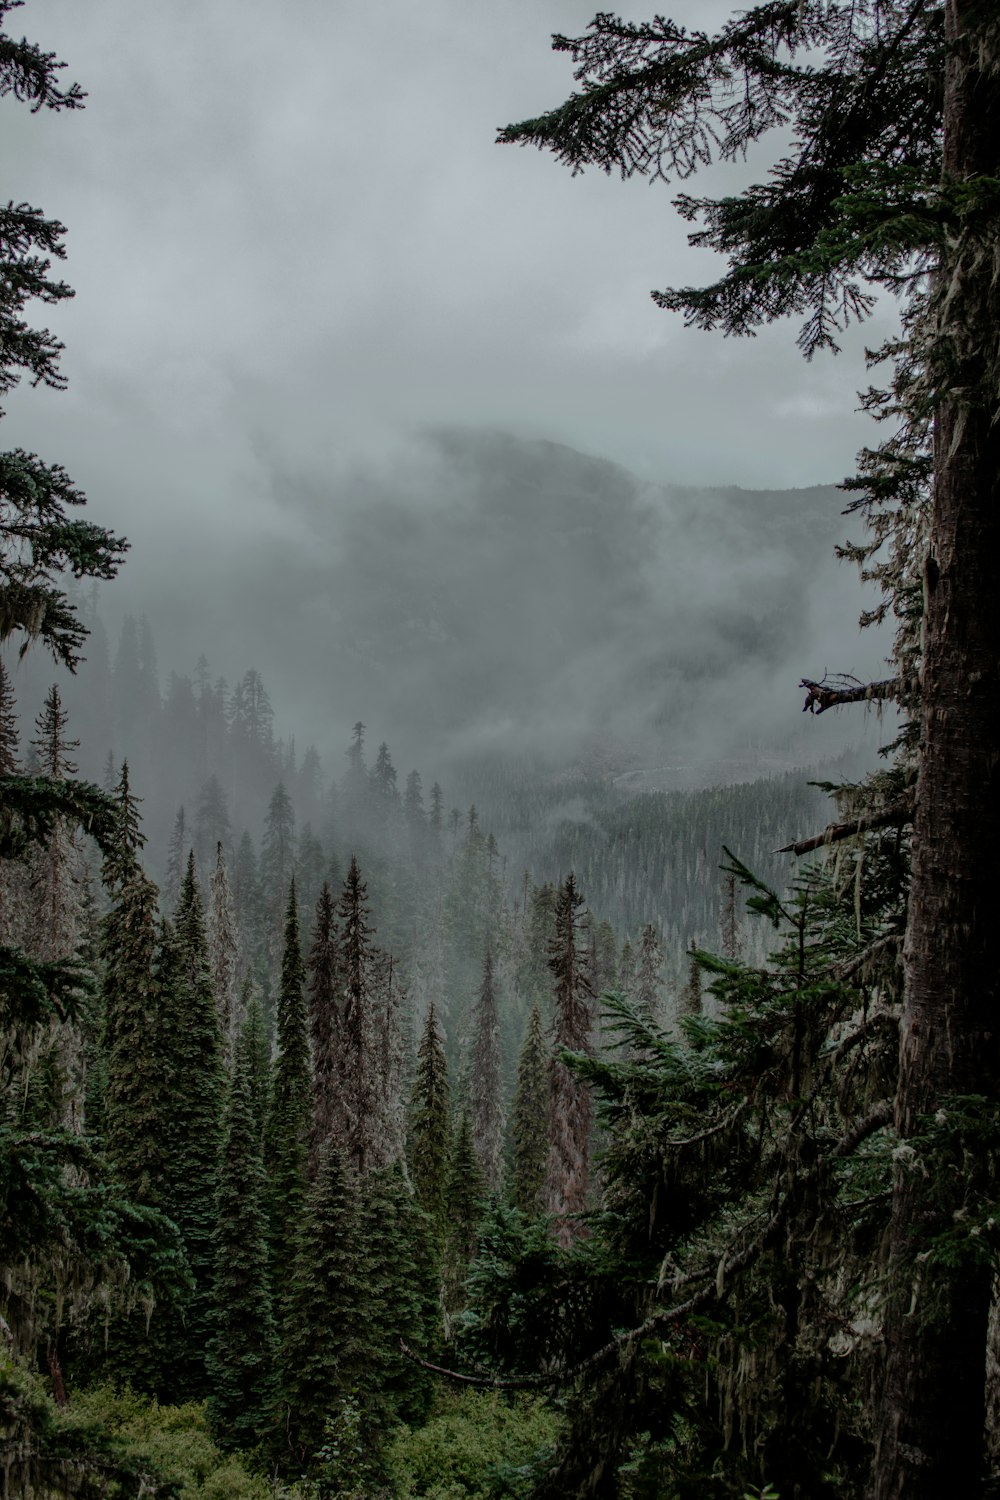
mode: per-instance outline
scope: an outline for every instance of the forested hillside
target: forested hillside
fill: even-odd
[[[997,669],[1000,434],[1000,19],[975,0],[768,0],[709,33],[600,13],[580,37],[554,37],[580,87],[559,107],[502,129],[499,143],[541,146],[576,171],[686,179],[716,156],[741,170],[773,128],[781,134],[765,183],[674,205],[721,261],[716,283],[653,293],[692,327],[743,335],[793,312],[806,357],[831,348],[889,292],[900,298],[899,333],[867,357],[890,372],[861,402],[895,427],[841,488],[787,492],[642,485],[622,468],[542,440],[441,424],[378,458],[319,471],[267,454],[272,528],[228,534],[226,567],[197,545],[182,579],[165,554],[113,603],[129,541],[80,515],[86,500],[62,465],[15,446],[0,459],[0,1490],[33,1500],[932,1500],[1000,1494],[1000,1032],[996,1025]],[[0,389],[64,390],[59,333],[28,325],[29,309],[66,303],[64,225],[14,196],[0,207]],[[72,116],[87,100],[56,55],[8,30],[22,0],[0,0],[0,109]],[[877,674],[862,680],[842,658],[824,560],[844,497],[853,528],[839,555],[858,565]],[[880,753],[849,725],[851,713],[888,717]],[[230,61],[196,34],[215,92]],[[819,761],[811,733],[846,710]]]

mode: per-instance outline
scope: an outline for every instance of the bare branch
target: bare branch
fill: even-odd
[[[835,686],[828,684],[827,680],[817,681],[802,678],[800,685],[808,691],[802,711],[820,714],[829,708],[857,702],[885,701],[897,698],[902,691],[903,685],[899,678],[890,678],[864,684],[858,683],[852,686]]]
[[[909,795],[879,813],[868,814],[847,822],[830,824],[821,834],[780,847],[775,853],[791,853],[800,856],[862,833],[873,831],[884,827],[901,826],[912,820],[914,807],[913,796]]]

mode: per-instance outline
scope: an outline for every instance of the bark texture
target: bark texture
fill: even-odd
[[[955,224],[943,249],[933,303],[929,369],[936,390],[934,498],[925,584],[925,626],[921,732],[896,1124],[905,1143],[957,1096],[975,1094],[996,1100],[1000,1075],[1000,1020],[997,1016],[995,933],[1000,894],[997,836],[1000,831],[1000,737],[996,729],[1000,662],[1000,595],[994,577],[1000,552],[1000,356],[1000,228],[995,207]],[[875,1500],[922,1500],[977,1492],[982,1464],[990,1271],[969,1262],[956,1268],[920,1258],[937,1236],[953,1230],[982,1165],[966,1152],[964,1170],[939,1171],[904,1149],[897,1154],[891,1250],[892,1291],[886,1326],[886,1364],[873,1489]],[[946,0],[945,181],[1000,176],[1000,20],[993,2]]]

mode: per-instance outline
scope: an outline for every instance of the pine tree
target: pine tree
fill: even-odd
[[[294,873],[294,812],[284,784],[279,782],[273,792],[266,817],[259,871],[259,878],[264,934],[263,950],[269,971],[276,970],[281,949],[282,917],[290,882]]]
[[[470,1077],[473,1140],[480,1173],[487,1193],[499,1193],[503,1178],[504,1126],[499,1023],[494,985],[494,969],[492,952],[488,944],[484,954],[482,983],[475,1012]]]
[[[162,895],[164,914],[172,918],[176,910],[183,882],[188,847],[185,810],[182,804],[177,811],[168,847],[166,869]]]
[[[698,961],[696,947],[692,942],[688,952],[688,974],[687,981],[678,999],[677,1010],[678,1019],[701,1016],[703,1009],[702,980],[702,968]]]
[[[280,1301],[287,1277],[287,1245],[294,1238],[301,1218],[305,1196],[307,1151],[312,1107],[312,1085],[305,996],[305,968],[301,952],[295,883],[291,881],[286,912],[280,987],[277,1012],[277,1055],[274,1063],[266,1137],[272,1278],[276,1298]]]
[[[693,241],[726,256],[726,268],[711,285],[659,291],[655,301],[703,328],[743,335],[790,312],[807,316],[798,341],[805,354],[836,346],[842,328],[870,312],[882,287],[907,294],[902,336],[875,353],[895,366],[890,392],[873,394],[870,409],[901,417],[899,440],[861,458],[860,507],[876,517],[902,499],[902,519],[882,532],[913,557],[886,606],[922,619],[912,675],[835,692],[810,684],[809,707],[888,698],[919,714],[915,792],[894,815],[913,824],[897,1120],[904,1144],[895,1179],[884,1387],[879,1401],[872,1492],[877,1500],[928,1500],[949,1488],[972,1494],[980,1484],[991,1271],[974,1253],[937,1256],[934,1248],[967,1210],[965,1174],[903,1166],[925,1124],[963,1097],[995,1098],[1000,1077],[1000,1044],[995,1025],[994,914],[999,893],[994,833],[1000,816],[991,684],[1000,654],[1000,611],[982,560],[1000,553],[998,399],[1000,288],[994,266],[1000,207],[990,185],[1000,176],[1000,37],[995,6],[976,0],[931,0],[911,5],[805,0],[793,7],[756,4],[713,35],[687,32],[660,17],[641,25],[602,12],[584,37],[554,39],[573,58],[579,90],[563,106],[501,132],[501,139],[549,147],[577,171],[588,163],[628,175],[685,176],[719,156],[735,159],[777,126],[782,132],[767,180],[718,199],[678,198],[682,216],[701,223]],[[981,1162],[983,1202],[996,1201],[996,1169],[969,1139],[965,1160]],[[920,1273],[919,1309],[910,1292]]]
[[[245,966],[262,963],[264,956],[261,933],[263,925],[263,914],[256,855],[250,833],[244,830],[237,849],[233,873],[233,894],[241,951]]]
[[[252,1448],[263,1438],[269,1424],[273,1399],[275,1332],[270,1296],[261,1145],[250,1094],[254,1040],[241,1033],[224,1116],[214,1239],[215,1261],[212,1320],[207,1366],[210,1385],[209,1414],[219,1442],[223,1447]]]
[[[536,1004],[531,1009],[519,1058],[517,1080],[511,1119],[512,1157],[510,1196],[513,1206],[532,1218],[542,1212],[548,1156],[548,1111],[549,1101],[548,1056],[540,1010]]]
[[[449,1089],[447,1063],[433,1000],[428,1009],[419,1046],[411,1107],[410,1168],[418,1203],[442,1231],[445,1219],[449,1147]]]
[[[367,1294],[360,1263],[359,1209],[354,1185],[339,1152],[334,1147],[325,1154],[307,1200],[300,1233],[295,1239],[294,1259],[283,1310],[279,1374],[279,1428],[277,1451],[282,1468],[294,1475],[309,1471],[325,1441],[327,1419],[366,1379],[370,1356],[365,1321]]]
[[[642,1013],[650,1020],[656,1020],[659,1016],[662,959],[659,939],[655,926],[649,922],[642,930],[635,983],[635,1000]]]
[[[240,1033],[240,1046],[247,1062],[249,1099],[259,1148],[262,1152],[268,1113],[271,1078],[271,1049],[265,1026],[262,1002],[259,986],[248,976],[243,982],[240,1007],[244,1018]]]
[[[575,876],[571,873],[559,890],[555,908],[554,931],[549,960],[554,979],[553,1054],[549,1061],[549,1150],[546,1184],[546,1209],[556,1220],[556,1233],[561,1244],[568,1247],[578,1230],[575,1218],[586,1210],[589,1184],[589,1151],[592,1110],[589,1086],[573,1075],[560,1055],[562,1050],[589,1053],[592,1018],[592,996],[582,957],[578,949],[577,912],[583,901],[577,890]]]
[[[22,862],[4,858],[0,860],[0,946],[19,946],[24,934],[26,873]],[[4,661],[0,657],[0,778],[15,777],[19,768],[19,741],[15,700],[10,677]]]
[[[213,775],[206,780],[200,792],[196,808],[193,845],[199,870],[206,872],[213,868],[216,860],[216,851],[219,845],[229,848],[231,841],[231,827],[225,794],[217,777]]]
[[[112,904],[102,924],[101,949],[104,965],[102,993],[103,1033],[101,1044],[105,1090],[101,1103],[105,1148],[115,1176],[135,1200],[162,1209],[170,1149],[166,1132],[171,1106],[171,1081],[166,1065],[163,1005],[157,970],[158,891],[142,870],[138,857],[142,842],[136,798],[130,791],[127,764],[123,764],[118,790],[118,817],[114,843],[105,856],[102,878]]]
[[[195,1286],[185,1321],[183,1355],[177,1359],[173,1373],[176,1395],[199,1398],[207,1393],[205,1354],[209,1335],[215,1258],[213,1245],[224,1088],[222,1045],[208,951],[203,909],[192,852],[189,857],[173,933],[166,932],[162,958],[164,1023],[169,1035],[172,1106],[167,1142],[170,1154],[166,1209],[180,1230]]]
[[[341,985],[339,936],[336,930],[334,904],[329,885],[324,883],[317,903],[313,938],[308,958],[308,1005],[313,1074],[313,1110],[311,1153],[314,1166],[327,1145],[335,1145],[344,1153],[348,1147],[348,1129],[343,1107],[343,1081],[344,1052],[340,998]]]
[[[451,1147],[446,1190],[446,1230],[444,1264],[444,1303],[449,1320],[454,1319],[464,1304],[463,1285],[476,1250],[476,1235],[484,1204],[484,1185],[467,1112],[463,1113]]]
[[[228,1068],[232,1065],[236,1041],[242,1021],[239,977],[241,966],[240,951],[233,896],[229,883],[222,842],[216,844],[215,865],[211,881],[208,917],[208,938],[211,968],[223,1046],[223,1058]]]
[[[372,1027],[371,994],[372,949],[369,939],[373,930],[368,922],[367,887],[362,879],[356,856],[352,857],[338,909],[341,927],[342,966],[344,990],[343,1011],[344,1083],[343,1094],[349,1142],[349,1160],[354,1171],[361,1175],[373,1164],[370,1136],[373,1113],[375,1081],[372,1075],[370,1049]]]
[[[31,952],[42,962],[73,955],[79,938],[78,896],[80,853],[74,831],[63,817],[57,816],[51,833],[43,846],[35,852],[30,865],[31,907],[28,936]],[[63,707],[58,687],[50,687],[43,709],[36,721],[36,735],[31,742],[34,763],[39,774],[55,781],[65,780],[76,775],[77,765],[69,754],[79,746],[79,741],[67,739],[68,715]]]

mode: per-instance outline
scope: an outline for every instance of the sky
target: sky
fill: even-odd
[[[231,548],[297,538],[304,553],[315,544],[302,491],[338,493],[361,472],[406,476],[426,427],[488,428],[558,442],[624,466],[648,483],[768,489],[835,483],[851,471],[855,451],[874,436],[854,393],[867,382],[862,351],[889,328],[889,313],[847,338],[843,355],[805,362],[794,347],[795,325],[781,325],[743,342],[691,330],[650,302],[650,289],[710,279],[719,263],[689,246],[667,187],[587,172],[575,178],[546,153],[494,144],[497,128],[561,102],[573,86],[569,59],[550,50],[551,31],[582,32],[595,7],[572,0],[426,0],[347,5],[340,0],[180,0],[155,7],[119,0],[30,0],[7,23],[58,54],[89,94],[84,112],[34,115],[9,100],[0,101],[6,194],[38,205],[68,226],[66,275],[77,298],[45,313],[66,346],[67,393],[21,390],[10,398],[4,438],[64,463],[91,498],[92,519],[126,531],[134,545],[121,598],[131,608],[197,556],[223,569]],[[675,0],[673,18],[705,26],[731,13],[721,0]],[[705,174],[696,191],[728,191],[761,172],[754,162]]]

